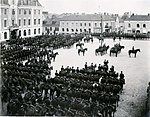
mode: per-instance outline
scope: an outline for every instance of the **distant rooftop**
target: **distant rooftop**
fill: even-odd
[[[42,6],[39,2],[38,0],[18,0],[18,6],[23,6],[21,5],[26,6]]]
[[[128,20],[133,21],[150,21],[150,14],[146,15],[131,15],[131,17],[125,20],[130,21]]]
[[[100,21],[101,19],[101,14],[84,14],[80,15],[75,14],[68,16],[66,16],[63,17],[59,20],[62,21]],[[114,17],[110,15],[102,15],[102,20],[105,21],[115,21],[116,17]]]

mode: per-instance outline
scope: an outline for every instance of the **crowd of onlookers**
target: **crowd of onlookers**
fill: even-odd
[[[119,93],[123,90],[123,86],[125,83],[124,75],[122,70],[120,74],[116,72],[114,66],[109,66],[109,62],[106,60],[101,64],[97,65],[93,65],[93,63],[90,65],[85,64],[84,68],[80,69],[79,67],[76,68],[67,66],[65,69],[62,65],[60,72],[56,71],[54,79],[50,76],[52,68],[49,61],[53,57],[48,54],[53,55],[55,49],[63,47],[71,47],[75,43],[82,39],[84,35],[78,35],[74,36],[68,35],[56,35],[54,36],[43,36],[31,38],[21,39],[17,39],[11,40],[6,43],[1,45],[2,71],[2,104],[7,106],[7,111],[6,115],[19,115],[26,116],[24,115],[45,116],[45,115],[52,116],[95,116],[112,117],[114,114],[118,105],[119,97]]]

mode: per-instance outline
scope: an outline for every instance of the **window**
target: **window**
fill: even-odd
[[[40,10],[38,10],[38,14],[40,14]]]
[[[4,20],[4,27],[7,27],[7,20]]]
[[[29,10],[29,14],[31,14],[31,10]]]
[[[19,19],[19,26],[21,26],[21,19]]]
[[[36,14],[36,10],[34,10],[34,14]]]
[[[100,23],[100,27],[102,27],[102,23]]]
[[[4,35],[4,39],[7,39],[7,32],[5,32]]]
[[[21,30],[19,30],[19,36],[21,36]]]
[[[40,24],[40,19],[38,19],[38,24]]]
[[[32,20],[28,19],[28,25],[31,25],[31,21]]]
[[[36,29],[34,29],[34,34],[36,34]]]
[[[89,26],[91,26],[91,23],[89,23]]]
[[[24,19],[24,27],[26,24],[26,19]]]
[[[143,24],[143,28],[146,28],[146,24]]]
[[[12,26],[14,26],[14,20],[12,20]]]
[[[69,32],[69,29],[67,27],[67,32]]]
[[[7,15],[7,9],[4,9],[4,14]]]
[[[139,26],[141,25],[137,24],[137,28],[141,27]]]
[[[28,33],[28,35],[31,35],[31,30],[29,28]]]
[[[27,10],[24,10],[24,14],[25,16],[27,12],[25,11]]]
[[[74,29],[70,29],[72,30],[73,33],[74,31]]]
[[[131,26],[130,22],[128,25],[129,29]]]
[[[86,23],[84,23],[84,26],[86,26]]]
[[[67,25],[68,27],[68,22]]]
[[[97,27],[97,23],[95,23],[95,27]]]
[[[78,32],[78,29],[76,29],[76,32]]]
[[[82,29],[80,29],[80,32],[82,32]]]
[[[16,10],[12,9],[12,15],[15,15],[15,11]]]
[[[71,24],[74,25],[74,23]]]
[[[50,27],[50,31],[52,31],[52,27]]]
[[[87,32],[85,28],[84,31],[85,32]]]
[[[19,14],[21,14],[21,9],[19,9]]]
[[[80,23],[80,26],[82,26],[82,23]]]
[[[40,34],[40,27],[38,30],[38,34]]]
[[[64,28],[62,28],[62,31],[64,31]]]
[[[36,25],[36,19],[34,19],[34,25]]]
[[[24,36],[26,36],[26,30],[24,30]]]

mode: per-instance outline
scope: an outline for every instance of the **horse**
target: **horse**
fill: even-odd
[[[137,58],[136,57],[137,52],[140,52],[140,49],[136,49],[134,50],[130,50],[128,51],[129,57],[131,57],[131,53],[136,55],[133,57]]]
[[[107,51],[109,48],[109,46],[102,46],[104,47],[99,47],[99,48],[95,50],[95,55],[99,54],[100,51],[102,57],[102,53],[103,54],[107,53]]]
[[[88,42],[93,39],[91,38],[93,37],[86,37],[85,39],[84,37],[84,42]]]
[[[57,51],[56,53],[54,53],[50,54],[50,57],[54,59],[52,60],[55,61],[56,55],[59,55]]]
[[[119,52],[117,48],[113,47],[110,49],[110,57],[112,53],[115,53],[117,58],[118,52]]]
[[[78,52],[79,56],[81,51],[83,53],[83,57],[86,50],[87,52],[87,48],[83,48],[85,49],[78,49]]]
[[[84,46],[84,43],[77,43],[76,45],[76,49],[79,45],[81,49],[82,46]]]

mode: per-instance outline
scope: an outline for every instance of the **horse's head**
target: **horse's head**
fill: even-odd
[[[87,51],[87,48],[83,49]]]
[[[55,55],[59,55],[57,51],[55,54]]]
[[[141,52],[140,49],[137,49],[137,51]]]
[[[121,46],[122,49],[126,48],[124,47],[126,46]]]

